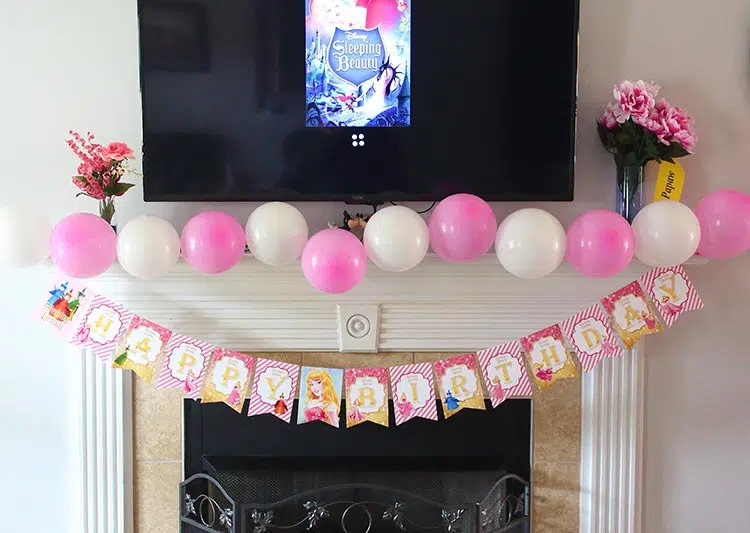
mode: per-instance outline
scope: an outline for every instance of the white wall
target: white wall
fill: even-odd
[[[700,136],[698,154],[685,162],[689,177],[685,201],[692,206],[708,190],[731,186],[750,191],[746,161],[750,142],[750,4],[745,0],[699,1],[663,0],[582,0],[580,119],[576,203],[547,206],[567,224],[575,214],[596,205],[609,206],[613,179],[611,163],[598,145],[593,123],[614,82],[626,77],[653,79],[665,86],[665,94],[695,114]],[[94,131],[102,140],[122,140],[140,146],[140,129],[135,0],[1,0],[0,5],[0,174],[2,203],[32,202],[47,210],[54,221],[75,210],[94,209],[85,199],[75,200],[69,176],[76,164],[63,142],[69,128]],[[740,531],[745,525],[750,459],[750,427],[748,423],[750,359],[742,336],[750,310],[750,259],[743,259],[697,267],[691,272],[708,309],[680,320],[678,327],[650,341],[647,374],[645,533],[716,531]],[[33,307],[28,297],[41,288],[44,272],[4,273],[0,283],[6,302],[1,311],[0,336],[5,341],[0,376],[2,434],[0,454],[10,466],[10,483],[0,484],[0,499],[32,513],[2,518],[7,530],[25,530],[38,519],[37,506],[41,504],[46,516],[56,516],[54,531],[81,531],[76,519],[81,493],[70,484],[79,465],[76,454],[76,364],[61,353],[61,345],[28,319]],[[144,212],[165,216],[178,225],[208,204],[143,204],[140,189],[131,192],[120,207],[120,222]],[[341,206],[316,204],[303,206],[313,228],[340,217]],[[252,205],[219,205],[244,220]],[[500,216],[518,206],[497,206]]]

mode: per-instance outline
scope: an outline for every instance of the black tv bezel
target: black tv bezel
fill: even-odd
[[[252,194],[238,193],[231,195],[221,194],[213,195],[175,194],[177,193],[163,194],[149,192],[144,167],[143,186],[143,202],[182,202],[191,203],[204,202],[227,203],[269,202],[276,201],[305,203],[320,202],[334,202],[361,205],[380,205],[390,202],[437,202],[443,199],[445,195],[423,194],[409,194],[397,191],[365,195],[337,194],[286,194],[282,191],[271,194]],[[536,194],[498,193],[490,195],[483,194],[482,198],[489,202],[574,202],[576,150],[578,93],[579,71],[580,0],[575,0],[573,10],[574,36],[572,46],[572,61],[574,73],[570,90],[573,104],[570,114],[570,155],[567,167],[569,177],[564,194]],[[145,0],[137,0],[137,14],[139,49],[139,85],[141,93],[141,129],[143,138],[143,102],[144,82],[143,78],[144,66],[143,52],[140,43],[142,38],[141,34],[142,6]],[[147,156],[142,142],[142,152],[144,161]],[[185,4],[194,2],[186,0]]]

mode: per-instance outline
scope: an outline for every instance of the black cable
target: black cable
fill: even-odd
[[[421,211],[417,211],[418,214],[424,214],[430,211],[436,206],[437,202],[435,201],[433,201],[431,205],[426,209]],[[398,204],[394,202],[391,201],[390,204],[394,206],[397,206]]]

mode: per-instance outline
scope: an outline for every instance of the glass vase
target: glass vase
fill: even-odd
[[[108,222],[115,232],[117,234],[117,226],[115,222],[114,223],[115,213],[114,198],[109,197],[99,201],[99,216],[107,222]]]
[[[616,172],[616,187],[615,210],[629,222],[631,223],[637,214],[645,204],[644,183],[644,166],[629,166],[617,165]]]

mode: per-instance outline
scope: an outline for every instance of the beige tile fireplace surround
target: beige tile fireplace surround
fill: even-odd
[[[520,281],[503,272],[493,255],[470,265],[450,265],[429,256],[416,270],[405,274],[388,274],[371,269],[362,285],[342,296],[318,295],[305,282],[298,265],[276,269],[267,268],[248,258],[227,274],[210,277],[194,273],[184,262],[171,274],[157,281],[134,280],[116,268],[98,280],[95,289],[150,319],[188,335],[232,349],[302,364],[346,367],[381,366],[435,360],[457,353],[468,353],[517,338],[567,318],[644,273],[647,267],[637,264],[615,278],[595,281],[584,278],[565,265],[544,280]],[[562,381],[544,393],[533,393],[532,533],[640,533],[640,461],[643,345],[640,349],[604,363],[581,378]],[[87,389],[82,400],[82,417],[87,423],[83,447],[87,484],[85,504],[93,531],[108,533],[170,533],[178,530],[178,484],[182,479],[182,398],[178,391],[163,391],[99,364],[90,353],[82,359]],[[379,306],[376,349],[369,353],[339,352],[337,305],[350,306]]]

